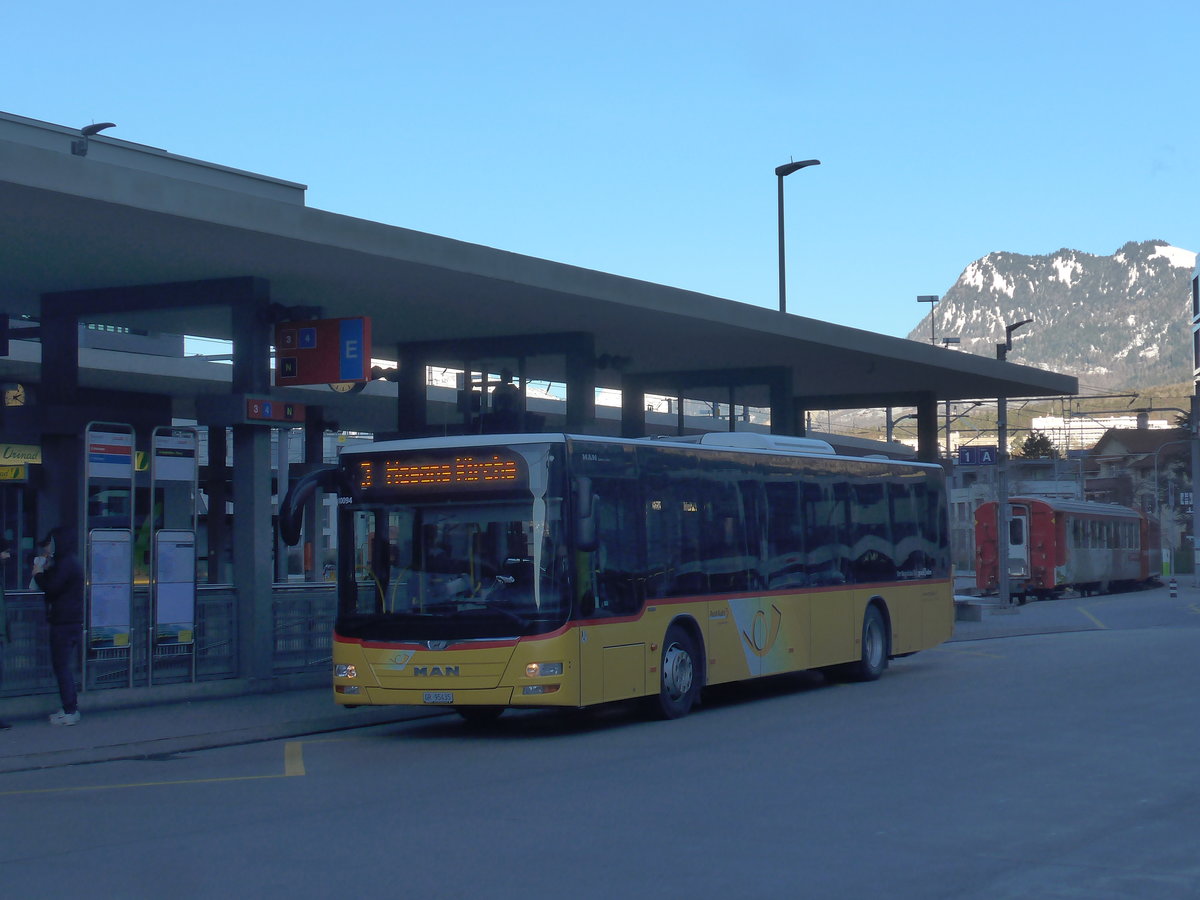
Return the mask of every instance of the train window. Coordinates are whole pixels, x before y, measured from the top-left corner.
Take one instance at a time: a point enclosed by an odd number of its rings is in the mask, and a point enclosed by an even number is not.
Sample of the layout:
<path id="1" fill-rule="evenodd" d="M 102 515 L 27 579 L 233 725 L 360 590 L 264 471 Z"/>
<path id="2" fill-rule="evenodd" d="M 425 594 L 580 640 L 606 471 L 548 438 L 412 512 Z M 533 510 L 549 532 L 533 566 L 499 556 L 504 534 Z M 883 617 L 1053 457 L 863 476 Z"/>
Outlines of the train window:
<path id="1" fill-rule="evenodd" d="M 1010 522 L 1010 536 L 1009 540 L 1010 546 L 1022 546 L 1024 543 L 1024 519 L 1020 518 L 1013 518 Z"/>

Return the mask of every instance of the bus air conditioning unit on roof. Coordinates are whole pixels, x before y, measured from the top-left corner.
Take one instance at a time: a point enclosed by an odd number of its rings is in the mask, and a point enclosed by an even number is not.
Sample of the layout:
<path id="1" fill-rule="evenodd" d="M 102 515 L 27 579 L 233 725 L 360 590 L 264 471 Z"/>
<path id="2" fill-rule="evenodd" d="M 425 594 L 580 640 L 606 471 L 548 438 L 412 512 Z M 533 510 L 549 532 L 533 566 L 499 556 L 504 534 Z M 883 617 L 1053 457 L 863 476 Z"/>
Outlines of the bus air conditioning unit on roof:
<path id="1" fill-rule="evenodd" d="M 826 441 L 809 438 L 751 432 L 710 432 L 703 435 L 700 441 L 701 445 L 747 449 L 774 450 L 824 455 L 836 455 L 834 448 Z"/>

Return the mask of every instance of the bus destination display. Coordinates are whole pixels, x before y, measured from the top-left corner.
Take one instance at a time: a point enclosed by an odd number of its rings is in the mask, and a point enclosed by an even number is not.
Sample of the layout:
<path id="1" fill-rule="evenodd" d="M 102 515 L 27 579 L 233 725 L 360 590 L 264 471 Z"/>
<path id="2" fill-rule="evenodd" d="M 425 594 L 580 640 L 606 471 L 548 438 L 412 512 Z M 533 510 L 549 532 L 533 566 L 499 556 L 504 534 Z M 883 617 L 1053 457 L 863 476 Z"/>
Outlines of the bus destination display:
<path id="1" fill-rule="evenodd" d="M 441 459 L 426 456 L 378 457 L 360 460 L 357 464 L 359 492 L 363 494 L 419 492 L 433 488 L 445 491 L 483 491 L 518 487 L 523 484 L 521 458 L 496 453 L 477 455 L 458 453 L 452 457 Z"/>

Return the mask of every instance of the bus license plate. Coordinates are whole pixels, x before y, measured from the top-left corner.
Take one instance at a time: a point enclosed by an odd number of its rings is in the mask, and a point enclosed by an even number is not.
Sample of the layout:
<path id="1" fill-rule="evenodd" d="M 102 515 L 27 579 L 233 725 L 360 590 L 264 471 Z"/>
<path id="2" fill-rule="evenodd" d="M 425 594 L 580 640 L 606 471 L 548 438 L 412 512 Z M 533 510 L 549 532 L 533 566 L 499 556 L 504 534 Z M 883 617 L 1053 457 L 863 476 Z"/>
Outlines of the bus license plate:
<path id="1" fill-rule="evenodd" d="M 454 700 L 453 692 L 436 692 L 430 691 L 424 693 L 424 703 L 429 704 L 452 704 Z"/>

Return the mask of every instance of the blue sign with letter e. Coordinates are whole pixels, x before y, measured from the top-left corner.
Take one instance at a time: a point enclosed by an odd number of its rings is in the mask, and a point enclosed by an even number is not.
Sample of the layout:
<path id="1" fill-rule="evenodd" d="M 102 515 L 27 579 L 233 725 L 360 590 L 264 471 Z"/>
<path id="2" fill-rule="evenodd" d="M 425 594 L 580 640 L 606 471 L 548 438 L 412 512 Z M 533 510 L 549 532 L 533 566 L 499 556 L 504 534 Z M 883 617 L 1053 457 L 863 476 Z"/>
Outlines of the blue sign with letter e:
<path id="1" fill-rule="evenodd" d="M 364 322 L 362 318 L 349 318 L 339 321 L 339 373 L 343 381 L 363 380 L 366 369 L 364 355 L 370 351 L 364 345 Z"/>

